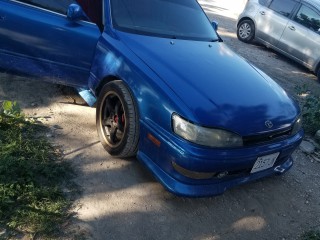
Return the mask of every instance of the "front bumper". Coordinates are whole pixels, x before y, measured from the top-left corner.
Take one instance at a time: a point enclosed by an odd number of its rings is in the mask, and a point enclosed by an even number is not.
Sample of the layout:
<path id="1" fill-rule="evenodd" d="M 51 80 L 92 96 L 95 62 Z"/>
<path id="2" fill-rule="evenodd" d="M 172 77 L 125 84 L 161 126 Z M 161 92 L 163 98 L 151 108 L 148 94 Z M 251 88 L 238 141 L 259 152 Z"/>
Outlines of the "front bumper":
<path id="1" fill-rule="evenodd" d="M 153 161 L 141 152 L 138 157 L 153 173 L 156 177 L 168 191 L 180 196 L 193 197 L 203 197 L 214 196 L 222 194 L 229 188 L 253 181 L 258 179 L 276 174 L 281 174 L 285 172 L 291 168 L 293 164 L 292 158 L 290 157 L 282 164 L 271 168 L 262 172 L 257 173 L 246 176 L 239 177 L 231 179 L 226 181 L 221 182 L 217 182 L 207 183 L 191 184 L 180 182 L 175 179 L 168 174 L 158 166 L 152 162 Z"/>
<path id="2" fill-rule="evenodd" d="M 281 174 L 289 170 L 293 164 L 291 154 L 299 145 L 303 137 L 303 130 L 294 136 L 276 142 L 236 149 L 215 149 L 193 145 L 183 140 L 178 137 L 158 131 L 156 131 L 148 126 L 141 124 L 141 138 L 138 155 L 138 159 L 143 162 L 159 181 L 171 192 L 177 195 L 193 197 L 199 197 L 212 196 L 221 194 L 231 187 L 276 174 Z M 279 151 L 279 155 L 273 166 L 265 170 L 254 173 L 249 173 L 258 157 L 268 155 Z M 206 179 L 197 179 L 189 177 L 176 170 L 175 164 L 183 168 L 198 173 L 206 173 L 217 172 L 216 176 Z M 156 138 L 160 144 L 154 144 L 148 137 L 150 134 Z M 224 173 L 228 172 L 222 176 L 218 173 Z"/>

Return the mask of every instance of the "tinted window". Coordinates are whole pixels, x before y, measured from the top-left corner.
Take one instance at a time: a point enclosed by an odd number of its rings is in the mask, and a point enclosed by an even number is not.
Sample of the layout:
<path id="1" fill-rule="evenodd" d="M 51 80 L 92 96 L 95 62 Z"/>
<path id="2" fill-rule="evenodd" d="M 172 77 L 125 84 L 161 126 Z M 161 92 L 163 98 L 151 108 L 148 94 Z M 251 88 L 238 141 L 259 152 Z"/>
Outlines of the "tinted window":
<path id="1" fill-rule="evenodd" d="M 210 41 L 215 40 L 219 40 L 217 36 L 206 16 L 199 5 L 196 0 L 111 0 L 112 5 L 112 19 L 114 27 L 122 31 L 133 32 L 139 34 L 158 36 L 172 38 L 176 38 L 200 40 L 206 40 Z"/>
<path id="2" fill-rule="evenodd" d="M 296 2 L 292 0 L 273 0 L 270 5 L 269 8 L 280 14 L 284 16 L 289 17 L 296 4 Z"/>
<path id="3" fill-rule="evenodd" d="M 102 0 L 76 0 L 77 3 L 81 6 L 83 10 L 91 21 L 97 24 L 102 28 Z"/>
<path id="4" fill-rule="evenodd" d="M 73 2 L 75 1 L 71 0 L 20 0 L 18 1 L 22 2 L 39 7 L 52 11 L 57 12 L 62 14 L 66 14 L 68 6 Z"/>
<path id="5" fill-rule="evenodd" d="M 320 15 L 316 12 L 310 8 L 306 6 L 302 5 L 297 14 L 294 18 L 295 21 L 303 25 L 309 29 L 318 33 L 319 35 L 320 33 Z"/>

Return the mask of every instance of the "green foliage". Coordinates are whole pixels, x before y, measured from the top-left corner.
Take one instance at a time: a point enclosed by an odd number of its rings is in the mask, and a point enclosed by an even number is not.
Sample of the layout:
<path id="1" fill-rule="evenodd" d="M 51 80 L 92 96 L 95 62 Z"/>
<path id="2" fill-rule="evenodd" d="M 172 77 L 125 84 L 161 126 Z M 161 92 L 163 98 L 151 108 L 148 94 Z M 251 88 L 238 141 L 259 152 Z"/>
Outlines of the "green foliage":
<path id="1" fill-rule="evenodd" d="M 316 96 L 310 91 L 308 90 L 306 85 L 301 86 L 303 87 L 296 87 L 296 90 L 298 94 L 301 107 L 302 111 L 303 123 L 303 127 L 306 132 L 313 135 L 318 130 L 320 130 L 320 97 Z"/>
<path id="2" fill-rule="evenodd" d="M 67 216 L 67 211 L 70 206 L 70 202 L 63 193 L 61 189 L 68 184 L 72 172 L 71 167 L 64 162 L 62 162 L 58 153 L 42 135 L 44 127 L 26 121 L 21 113 L 18 105 L 14 102 L 5 101 L 0 110 L 0 224 L 5 226 L 9 229 L 20 232 L 48 236 L 54 233 L 65 220 Z"/>
<path id="3" fill-rule="evenodd" d="M 306 232 L 302 235 L 301 240 L 320 240 L 320 231 L 312 230 L 307 232 Z"/>
<path id="4" fill-rule="evenodd" d="M 14 100 L 14 102 L 8 101 L 4 101 L 2 105 L 2 109 L 3 113 L 9 116 L 18 117 L 22 116 L 20 107 L 19 106 Z"/>

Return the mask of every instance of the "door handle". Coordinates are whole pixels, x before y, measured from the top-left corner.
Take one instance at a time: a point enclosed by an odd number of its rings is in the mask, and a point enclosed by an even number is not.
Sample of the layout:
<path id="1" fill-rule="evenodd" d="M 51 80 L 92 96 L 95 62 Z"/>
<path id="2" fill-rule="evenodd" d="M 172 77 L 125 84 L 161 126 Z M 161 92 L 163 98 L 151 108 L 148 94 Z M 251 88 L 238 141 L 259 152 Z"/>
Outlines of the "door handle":
<path id="1" fill-rule="evenodd" d="M 260 11 L 261 16 L 262 15 L 265 15 L 265 12 L 264 11 Z"/>
<path id="2" fill-rule="evenodd" d="M 295 31 L 296 30 L 294 26 L 289 26 L 289 29 Z"/>

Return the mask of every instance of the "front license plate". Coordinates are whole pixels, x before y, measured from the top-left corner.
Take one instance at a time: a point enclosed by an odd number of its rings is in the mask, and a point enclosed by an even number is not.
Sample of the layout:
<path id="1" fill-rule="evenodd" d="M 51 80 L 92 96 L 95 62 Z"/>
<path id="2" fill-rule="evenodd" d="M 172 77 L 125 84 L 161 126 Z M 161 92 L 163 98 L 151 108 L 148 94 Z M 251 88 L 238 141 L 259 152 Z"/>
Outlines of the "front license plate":
<path id="1" fill-rule="evenodd" d="M 251 173 L 253 173 L 257 172 L 262 171 L 269 168 L 273 166 L 276 160 L 279 155 L 279 152 L 259 157 L 258 158 L 255 163 L 251 171 Z"/>

